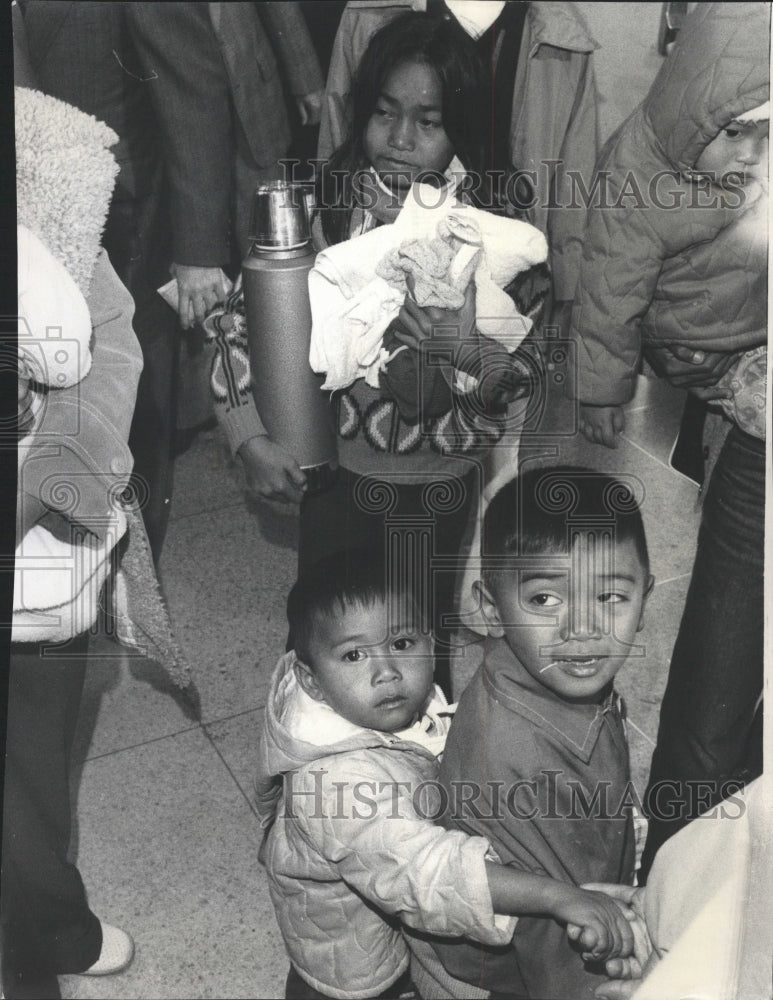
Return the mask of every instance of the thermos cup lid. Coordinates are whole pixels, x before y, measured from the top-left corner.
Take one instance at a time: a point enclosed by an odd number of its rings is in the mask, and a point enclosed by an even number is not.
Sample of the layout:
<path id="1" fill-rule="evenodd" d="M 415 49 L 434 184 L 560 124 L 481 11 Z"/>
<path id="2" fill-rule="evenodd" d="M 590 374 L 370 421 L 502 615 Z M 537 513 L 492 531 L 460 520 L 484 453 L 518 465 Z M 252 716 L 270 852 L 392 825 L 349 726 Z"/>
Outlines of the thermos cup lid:
<path id="1" fill-rule="evenodd" d="M 284 181 L 273 181 L 258 185 L 254 197 L 250 237 L 254 246 L 260 249 L 293 249 L 304 246 L 311 238 L 310 221 L 313 204 L 313 191 L 308 185 Z"/>

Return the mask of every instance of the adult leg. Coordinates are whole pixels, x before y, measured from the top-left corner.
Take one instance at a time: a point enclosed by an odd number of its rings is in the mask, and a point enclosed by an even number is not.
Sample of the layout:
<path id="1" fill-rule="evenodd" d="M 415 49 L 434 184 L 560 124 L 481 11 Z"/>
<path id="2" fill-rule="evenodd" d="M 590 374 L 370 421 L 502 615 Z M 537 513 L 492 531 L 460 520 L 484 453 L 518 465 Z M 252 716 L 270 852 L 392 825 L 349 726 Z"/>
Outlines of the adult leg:
<path id="1" fill-rule="evenodd" d="M 2 895 L 0 899 L 0 927 L 2 931 L 3 989 L 6 997 L 59 997 L 56 974 L 77 973 L 89 968 L 101 954 L 102 934 L 100 923 L 89 908 L 79 871 L 67 858 L 71 829 L 69 778 L 71 749 L 86 668 L 89 635 L 85 634 L 66 644 L 21 644 L 12 646 L 10 664 L 5 784 L 2 842 Z"/>
<path id="2" fill-rule="evenodd" d="M 734 428 L 730 433 L 720 455 L 707 492 L 690 587 L 670 667 L 668 683 L 661 708 L 659 730 L 645 801 L 651 822 L 640 875 L 645 879 L 659 846 L 684 825 L 724 797 L 723 785 L 732 780 L 755 778 L 761 755 L 752 743 L 760 740 L 760 729 L 752 724 L 763 683 L 763 572 L 765 491 L 764 486 L 765 458 L 764 443 Z"/>

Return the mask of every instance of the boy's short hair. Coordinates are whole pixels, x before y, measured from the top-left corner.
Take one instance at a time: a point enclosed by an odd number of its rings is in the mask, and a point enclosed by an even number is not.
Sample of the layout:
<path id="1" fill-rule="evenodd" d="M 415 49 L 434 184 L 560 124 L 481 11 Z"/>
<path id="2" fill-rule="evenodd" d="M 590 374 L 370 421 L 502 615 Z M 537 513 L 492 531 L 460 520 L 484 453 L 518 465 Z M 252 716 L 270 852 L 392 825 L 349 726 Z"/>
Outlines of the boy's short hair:
<path id="1" fill-rule="evenodd" d="M 396 559 L 387 560 L 383 546 L 354 548 L 335 553 L 320 560 L 300 576 L 288 595 L 287 612 L 291 645 L 301 660 L 309 666 L 309 646 L 316 620 L 340 614 L 351 605 L 371 606 L 394 595 L 397 607 L 410 608 L 420 626 L 427 628 L 426 602 L 419 599 L 421 594 L 420 577 L 411 566 L 399 566 Z"/>
<path id="2" fill-rule="evenodd" d="M 497 492 L 486 510 L 481 539 L 484 574 L 507 567 L 498 562 L 497 556 L 534 556 L 546 553 L 568 553 L 578 532 L 611 533 L 615 543 L 632 540 L 645 571 L 649 573 L 649 558 L 643 522 L 634 487 L 641 484 L 630 476 L 627 483 L 612 475 L 581 467 L 559 466 L 531 468 L 510 481 Z"/>

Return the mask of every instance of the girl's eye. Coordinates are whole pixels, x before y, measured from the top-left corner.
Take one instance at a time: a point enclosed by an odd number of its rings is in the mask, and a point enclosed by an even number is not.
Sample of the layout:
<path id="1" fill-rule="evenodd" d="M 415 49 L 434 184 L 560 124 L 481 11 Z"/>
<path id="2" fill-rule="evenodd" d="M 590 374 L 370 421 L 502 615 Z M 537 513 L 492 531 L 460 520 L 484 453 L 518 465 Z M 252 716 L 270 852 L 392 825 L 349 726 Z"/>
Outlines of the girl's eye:
<path id="1" fill-rule="evenodd" d="M 613 604 L 622 602 L 627 599 L 623 594 L 612 592 L 609 592 L 598 595 L 598 601 L 603 604 Z"/>
<path id="2" fill-rule="evenodd" d="M 406 636 L 396 638 L 392 643 L 392 648 L 396 651 L 406 651 L 410 649 L 414 646 L 415 642 L 413 638 Z"/>
<path id="3" fill-rule="evenodd" d="M 740 129 L 728 127 L 723 130 L 726 136 L 731 139 L 734 139 L 739 137 L 741 133 Z"/>
<path id="4" fill-rule="evenodd" d="M 342 659 L 347 662 L 353 663 L 358 662 L 365 658 L 365 653 L 363 649 L 355 648 L 348 651 L 343 655 Z"/>
<path id="5" fill-rule="evenodd" d="M 531 599 L 531 603 L 532 603 L 539 607 L 555 607 L 561 603 L 560 598 L 554 595 L 546 593 L 541 593 L 534 595 Z"/>
<path id="6" fill-rule="evenodd" d="M 374 110 L 373 114 L 375 117 L 386 118 L 391 117 L 391 111 L 384 107 L 377 105 Z"/>

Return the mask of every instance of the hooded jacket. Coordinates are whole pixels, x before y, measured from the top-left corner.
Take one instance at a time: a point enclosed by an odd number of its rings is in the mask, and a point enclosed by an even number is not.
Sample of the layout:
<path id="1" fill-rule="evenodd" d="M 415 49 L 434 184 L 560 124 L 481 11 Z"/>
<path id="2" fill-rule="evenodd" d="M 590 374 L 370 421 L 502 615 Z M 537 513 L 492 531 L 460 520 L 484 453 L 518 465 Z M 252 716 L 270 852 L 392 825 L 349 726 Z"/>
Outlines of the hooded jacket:
<path id="1" fill-rule="evenodd" d="M 409 958 L 399 921 L 421 931 L 443 935 L 465 935 L 487 943 L 505 945 L 513 935 L 514 919 L 494 916 L 484 864 L 491 849 L 486 839 L 436 827 L 428 817 L 439 807 L 422 796 L 437 783 L 437 757 L 427 749 L 395 735 L 356 727 L 305 694 L 296 678 L 294 652 L 281 657 L 272 679 L 260 745 L 256 792 L 261 823 L 268 831 L 264 847 L 272 901 L 292 964 L 309 985 L 330 997 L 351 998 L 378 996 L 407 969 Z"/>
<path id="2" fill-rule="evenodd" d="M 581 271 L 572 320 L 573 334 L 578 343 L 580 401 L 591 405 L 619 405 L 632 398 L 643 344 L 682 344 L 712 351 L 742 351 L 766 342 L 766 251 L 745 238 L 738 223 L 754 200 L 753 192 L 739 186 L 723 189 L 692 174 L 701 152 L 732 120 L 769 100 L 769 3 L 698 4 L 680 31 L 678 43 L 665 61 L 646 99 L 608 141 L 599 159 L 588 217 Z"/>

